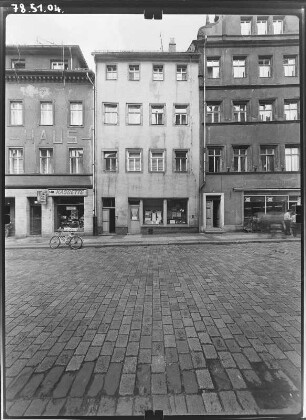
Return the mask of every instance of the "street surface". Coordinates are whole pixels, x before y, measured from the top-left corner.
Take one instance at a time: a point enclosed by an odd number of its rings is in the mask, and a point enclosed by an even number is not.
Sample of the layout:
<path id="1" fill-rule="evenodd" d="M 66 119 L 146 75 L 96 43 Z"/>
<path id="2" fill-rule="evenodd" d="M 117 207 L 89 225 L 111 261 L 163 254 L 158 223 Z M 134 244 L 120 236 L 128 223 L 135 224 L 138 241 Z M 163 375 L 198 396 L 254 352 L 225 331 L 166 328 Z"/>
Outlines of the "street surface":
<path id="1" fill-rule="evenodd" d="M 145 410 L 163 410 L 165 414 L 273 414 L 296 413 L 300 412 L 301 388 L 301 311 L 300 242 L 288 243 L 261 243 L 218 245 L 204 244 L 90 248 L 74 251 L 67 248 L 57 249 L 14 249 L 6 251 L 6 411 L 11 416 L 144 415 Z"/>

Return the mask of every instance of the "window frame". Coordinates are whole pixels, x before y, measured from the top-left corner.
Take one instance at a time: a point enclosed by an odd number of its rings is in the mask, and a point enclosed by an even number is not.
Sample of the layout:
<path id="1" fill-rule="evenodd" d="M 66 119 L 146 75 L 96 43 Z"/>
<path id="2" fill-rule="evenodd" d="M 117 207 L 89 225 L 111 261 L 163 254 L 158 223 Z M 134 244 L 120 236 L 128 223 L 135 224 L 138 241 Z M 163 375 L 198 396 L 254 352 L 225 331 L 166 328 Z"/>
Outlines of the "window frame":
<path id="1" fill-rule="evenodd" d="M 164 64 L 159 64 L 153 63 L 152 66 L 152 80 L 155 81 L 164 81 Z M 162 72 L 156 72 L 154 69 L 154 67 L 160 67 L 162 68 Z M 161 78 L 154 78 L 158 75 L 161 75 Z"/>
<path id="2" fill-rule="evenodd" d="M 272 20 L 272 24 L 273 32 L 274 35 L 279 35 L 284 34 L 284 17 L 278 17 L 274 16 Z M 281 31 L 279 32 L 275 32 L 275 23 L 277 22 L 281 22 Z"/>
<path id="3" fill-rule="evenodd" d="M 114 81 L 112 80 L 118 80 L 118 67 L 117 63 L 106 63 L 105 68 L 105 74 L 106 80 Z M 113 70 L 112 72 L 108 71 L 108 67 L 110 67 L 112 66 L 116 68 L 116 69 L 115 73 Z M 115 77 L 107 77 L 111 74 L 115 74 Z"/>
<path id="4" fill-rule="evenodd" d="M 9 174 L 15 174 L 19 175 L 20 174 L 24 174 L 25 172 L 24 151 L 24 147 L 20 147 L 18 146 L 16 147 L 9 147 L 8 150 L 8 170 Z M 13 156 L 11 156 L 11 152 L 13 152 L 14 151 L 21 151 L 21 159 L 18 155 L 16 160 L 15 158 L 16 163 L 18 160 L 17 171 L 11 170 L 15 167 L 14 166 L 13 164 L 14 160 Z M 20 163 L 21 160 L 21 165 Z"/>
<path id="5" fill-rule="evenodd" d="M 26 62 L 24 58 L 17 58 L 15 59 L 11 59 L 11 69 L 17 69 L 15 70 L 21 69 L 25 69 Z M 16 68 L 16 63 L 17 63 L 21 64 L 20 68 L 18 65 Z"/>
<path id="6" fill-rule="evenodd" d="M 140 81 L 140 64 L 138 63 L 132 63 L 128 64 L 128 81 Z M 134 70 L 132 72 L 131 67 L 138 67 L 138 71 Z M 135 78 L 135 75 L 138 74 L 138 78 Z M 133 73 L 133 78 L 131 78 L 131 76 Z"/>
<path id="7" fill-rule="evenodd" d="M 299 172 L 301 168 L 300 167 L 300 145 L 294 144 L 287 144 L 286 146 L 285 144 L 285 171 L 292 172 Z M 292 169 L 293 164 L 293 160 L 296 155 L 297 159 L 297 165 L 298 169 L 294 170 L 295 169 Z M 299 151 L 295 154 L 291 152 L 290 154 L 288 154 L 286 153 L 288 149 L 296 149 Z M 290 170 L 288 167 L 288 161 L 287 157 L 290 158 Z"/>
<path id="8" fill-rule="evenodd" d="M 154 103 L 149 105 L 150 113 L 150 125 L 155 126 L 165 126 L 166 124 L 166 104 L 158 104 Z M 163 110 L 163 111 L 164 112 L 160 113 L 162 116 L 162 122 L 160 123 L 153 123 L 152 120 L 152 116 L 156 114 L 159 114 L 158 112 L 154 113 L 152 113 L 152 110 L 155 108 L 159 108 Z"/>
<path id="9" fill-rule="evenodd" d="M 206 102 L 206 122 L 207 124 L 211 124 L 220 123 L 221 121 L 221 109 L 222 103 L 220 102 L 219 102 L 210 101 Z M 218 112 L 213 111 L 209 112 L 208 111 L 208 107 L 218 107 Z M 208 121 L 208 117 L 209 115 L 213 116 L 212 119 L 212 121 Z M 216 114 L 218 117 L 218 121 L 214 121 L 215 118 L 214 117 Z"/>
<path id="10" fill-rule="evenodd" d="M 126 172 L 129 173 L 142 173 L 143 171 L 143 150 L 140 148 L 128 148 L 130 149 L 126 149 Z M 128 169 L 131 167 L 129 166 L 130 160 L 130 153 L 135 153 L 133 154 L 139 153 L 139 170 L 132 170 Z M 137 158 L 134 158 L 134 168 L 136 167 L 135 163 Z"/>
<path id="11" fill-rule="evenodd" d="M 75 148 L 69 147 L 69 173 L 72 174 L 84 174 L 84 148 L 79 147 Z M 72 151 L 82 151 L 82 156 L 72 156 Z M 75 168 L 76 166 L 76 170 L 75 172 L 71 169 L 73 169 L 72 163 L 72 159 L 75 159 L 75 164 L 76 162 Z M 79 167 L 81 166 L 81 170 L 78 169 L 80 169 Z"/>
<path id="12" fill-rule="evenodd" d="M 189 150 L 187 149 L 174 149 L 173 152 L 173 161 L 174 159 L 173 166 L 173 172 L 178 173 L 187 173 L 189 169 L 188 167 L 189 163 Z M 177 153 L 185 153 L 185 157 L 181 156 L 177 156 Z M 185 161 L 185 169 L 182 169 L 182 163 L 180 162 Z M 179 160 L 180 164 L 179 162 L 179 170 L 177 164 Z"/>
<path id="13" fill-rule="evenodd" d="M 54 124 L 54 105 L 52 101 L 40 101 L 40 120 L 39 125 L 42 126 L 53 126 Z M 53 121 L 49 124 L 44 123 L 43 125 L 42 118 L 42 105 L 44 104 L 51 104 L 51 121 Z"/>
<path id="14" fill-rule="evenodd" d="M 84 127 L 84 114 L 85 112 L 84 105 L 83 101 L 77 100 L 70 100 L 69 103 L 69 127 L 76 127 L 74 128 L 80 127 Z M 81 110 L 77 110 L 77 112 L 79 112 L 80 113 L 75 115 L 81 115 L 81 124 L 72 124 L 72 111 L 71 106 L 77 104 L 81 105 Z"/>
<path id="15" fill-rule="evenodd" d="M 221 75 L 221 58 L 219 57 L 207 57 L 206 60 L 206 74 L 208 79 L 220 79 Z M 218 73 L 215 77 L 214 74 L 214 69 L 218 69 Z M 218 62 L 218 66 L 213 65 L 214 62 Z M 211 72 L 207 69 L 212 69 Z M 212 65 L 208 65 L 210 62 Z"/>
<path id="16" fill-rule="evenodd" d="M 240 20 L 240 35 L 244 36 L 248 36 L 252 35 L 252 17 L 241 17 Z M 243 29 L 242 24 L 244 23 L 248 23 L 249 25 L 249 29 L 248 33 L 243 33 Z"/>
<path id="17" fill-rule="evenodd" d="M 268 18 L 266 17 L 257 17 L 256 24 L 256 34 L 259 35 L 268 35 Z M 265 29 L 264 33 L 260 32 L 259 31 L 259 22 L 265 22 Z"/>
<path id="18" fill-rule="evenodd" d="M 298 75 L 298 74 L 297 55 L 283 55 L 283 65 L 284 77 L 297 77 Z M 287 64 L 286 65 L 285 60 L 291 60 L 289 59 L 294 59 L 294 64 Z M 286 68 L 288 71 L 293 68 L 294 68 L 294 74 L 286 74 Z"/>
<path id="19" fill-rule="evenodd" d="M 259 101 L 259 105 L 258 103 L 259 109 L 259 121 L 262 122 L 269 122 L 274 121 L 274 101 L 270 100 L 272 101 L 264 100 L 266 101 Z M 264 117 L 266 111 L 268 110 L 261 110 L 260 108 L 261 106 L 265 106 L 267 105 L 271 105 L 271 119 L 269 120 L 261 118 Z M 263 111 L 263 113 L 260 112 Z"/>
<path id="20" fill-rule="evenodd" d="M 248 172 L 248 150 L 249 146 L 234 145 L 232 146 L 233 150 L 233 171 L 236 172 L 242 173 L 244 172 Z M 241 163 L 244 158 L 244 170 L 241 169 L 242 166 Z M 236 168 L 235 161 L 237 158 L 237 170 Z M 243 150 L 245 151 L 244 155 L 243 153 L 241 154 L 242 149 Z M 238 154 L 236 153 L 238 150 Z"/>
<path id="21" fill-rule="evenodd" d="M 118 150 L 102 150 L 103 168 L 104 172 L 108 173 L 113 172 L 111 173 L 118 172 L 119 165 L 118 158 Z M 115 157 L 106 157 L 106 154 L 115 154 Z M 109 165 L 110 169 L 108 169 L 107 161 L 108 159 L 111 164 Z M 114 167 L 115 165 L 115 169 Z"/>
<path id="22" fill-rule="evenodd" d="M 59 70 L 63 71 L 64 70 L 68 70 L 69 68 L 68 64 L 68 60 L 51 59 L 50 62 L 50 69 L 53 70 Z M 60 62 L 63 66 L 63 68 L 54 68 L 54 64 L 59 64 Z"/>
<path id="23" fill-rule="evenodd" d="M 223 147 L 221 146 L 209 146 L 207 149 L 207 163 L 208 173 L 218 173 L 222 172 L 223 158 Z M 211 159 L 209 158 L 212 158 L 213 162 L 213 171 L 210 171 L 210 165 Z M 211 155 L 210 153 L 211 151 L 215 152 Z M 216 154 L 216 151 L 219 151 L 219 154 Z"/>
<path id="24" fill-rule="evenodd" d="M 188 79 L 188 65 L 186 64 L 176 64 L 176 81 L 187 81 Z M 185 71 L 179 71 L 179 67 L 180 68 L 183 70 L 185 69 Z"/>
<path id="25" fill-rule="evenodd" d="M 272 76 L 272 71 L 273 65 L 272 56 L 258 56 L 258 77 L 261 78 L 271 78 Z M 268 75 L 261 74 L 261 70 L 265 70 L 268 69 Z M 268 65 L 264 62 L 267 61 L 268 61 Z M 265 71 L 262 72 L 265 73 Z M 261 62 L 263 63 L 260 63 Z"/>
<path id="26" fill-rule="evenodd" d="M 54 165 L 53 152 L 54 152 L 53 148 L 47 147 L 40 147 L 39 150 L 39 173 L 42 174 L 50 174 L 54 173 Z M 43 171 L 42 168 L 42 160 L 45 159 L 47 163 L 47 171 Z M 49 152 L 47 151 L 51 151 L 51 152 L 50 156 L 42 156 L 41 152 L 44 151 L 42 150 Z"/>
<path id="27" fill-rule="evenodd" d="M 276 146 L 266 145 L 261 145 L 260 148 L 260 160 L 261 168 L 262 172 L 275 172 L 276 156 Z M 269 168 L 271 164 L 269 157 L 270 157 L 273 156 L 272 165 L 273 163 L 273 169 L 269 169 Z M 269 150 L 270 150 L 274 151 L 271 153 L 266 152 Z M 263 162 L 263 158 L 265 158 L 265 165 Z M 263 150 L 265 150 L 265 153 L 263 153 Z M 264 168 L 267 167 L 267 169 Z"/>
<path id="28" fill-rule="evenodd" d="M 236 79 L 242 79 L 247 77 L 247 57 L 245 56 L 233 56 L 232 60 L 233 78 Z M 242 65 L 234 65 L 235 60 L 237 62 L 243 61 L 245 63 Z M 235 75 L 235 70 L 239 71 L 238 72 L 238 75 Z M 241 71 L 242 70 L 243 70 L 242 73 L 244 75 L 240 75 Z"/>
<path id="29" fill-rule="evenodd" d="M 103 111 L 103 125 L 109 125 L 114 126 L 119 125 L 119 104 L 117 103 L 108 102 L 104 102 L 102 103 Z M 109 115 L 107 114 L 116 115 L 116 121 L 115 123 L 111 122 L 106 122 L 106 115 Z M 113 105 L 114 109 L 116 106 L 116 112 L 106 112 L 106 108 L 107 106 L 112 107 Z"/>
<path id="30" fill-rule="evenodd" d="M 138 126 L 143 124 L 143 105 L 139 103 L 127 103 L 126 106 L 126 125 L 133 126 Z M 129 116 L 131 115 L 139 115 L 139 123 L 135 123 L 129 122 Z M 135 106 L 133 107 L 139 107 L 139 113 L 134 112 L 132 113 L 129 112 L 130 108 L 131 107 Z"/>
<path id="31" fill-rule="evenodd" d="M 190 105 L 188 104 L 174 104 L 173 108 L 174 116 L 174 126 L 187 126 L 189 125 L 190 115 Z M 180 122 L 181 123 L 177 123 L 177 116 L 182 117 L 178 119 L 180 120 L 186 118 L 186 123 Z M 186 110 L 186 112 L 184 113 L 177 112 L 178 109 L 180 109 L 179 107 Z"/>
<path id="32" fill-rule="evenodd" d="M 11 100 L 9 100 L 9 125 L 15 127 L 19 127 L 24 126 L 24 102 L 23 100 L 13 99 Z M 22 105 L 21 106 L 20 110 L 15 109 L 15 111 L 20 111 L 21 113 L 21 123 L 15 124 L 13 124 L 12 120 L 13 120 L 12 116 L 13 108 L 12 110 L 12 105 L 13 103 L 18 104 Z"/>
<path id="33" fill-rule="evenodd" d="M 234 122 L 237 123 L 244 123 L 248 121 L 248 101 L 233 101 L 232 104 L 232 108 L 233 112 L 232 117 Z M 241 107 L 242 105 L 244 108 L 245 109 L 240 109 L 237 111 L 235 111 L 235 107 L 237 107 L 237 106 Z M 236 112 L 238 116 L 237 120 L 236 121 L 235 116 Z M 241 115 L 244 115 L 244 120 L 241 119 Z"/>
<path id="34" fill-rule="evenodd" d="M 164 149 L 149 149 L 149 172 L 152 173 L 165 173 L 166 171 L 166 150 Z M 153 169 L 153 159 L 156 160 L 156 170 Z M 153 157 L 153 154 L 162 154 L 162 157 Z M 162 169 L 159 169 L 159 162 L 162 162 Z"/>
<path id="35" fill-rule="evenodd" d="M 298 121 L 299 119 L 299 101 L 297 100 L 293 100 L 285 99 L 284 102 L 284 119 L 287 121 Z M 287 118 L 286 115 L 286 105 L 291 105 L 294 104 L 296 105 L 296 118 Z M 290 113 L 295 110 L 289 109 L 289 113 Z"/>

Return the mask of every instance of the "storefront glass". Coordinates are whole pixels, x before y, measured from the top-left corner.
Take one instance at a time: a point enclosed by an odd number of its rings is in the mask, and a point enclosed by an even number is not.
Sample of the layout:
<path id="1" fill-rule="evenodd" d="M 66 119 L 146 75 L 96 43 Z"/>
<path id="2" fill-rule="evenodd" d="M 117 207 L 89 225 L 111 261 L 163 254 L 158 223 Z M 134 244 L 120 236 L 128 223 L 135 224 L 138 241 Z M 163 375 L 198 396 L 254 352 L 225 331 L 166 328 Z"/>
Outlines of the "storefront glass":
<path id="1" fill-rule="evenodd" d="M 84 197 L 58 197 L 54 198 L 55 208 L 55 230 L 61 228 L 65 230 L 69 230 L 84 231 Z"/>
<path id="2" fill-rule="evenodd" d="M 150 199 L 148 200 L 143 200 L 143 223 L 146 225 L 159 225 L 163 224 L 163 199 Z"/>
<path id="3" fill-rule="evenodd" d="M 174 199 L 172 200 L 167 200 L 167 224 L 187 224 L 187 204 L 188 200 L 186 199 Z"/>

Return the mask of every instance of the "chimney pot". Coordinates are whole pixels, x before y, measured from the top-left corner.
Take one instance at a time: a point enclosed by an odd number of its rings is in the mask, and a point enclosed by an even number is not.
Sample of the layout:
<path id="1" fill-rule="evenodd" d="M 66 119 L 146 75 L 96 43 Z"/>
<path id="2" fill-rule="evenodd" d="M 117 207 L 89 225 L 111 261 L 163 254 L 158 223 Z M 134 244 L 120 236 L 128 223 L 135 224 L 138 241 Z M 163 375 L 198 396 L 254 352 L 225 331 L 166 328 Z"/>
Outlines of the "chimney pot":
<path id="1" fill-rule="evenodd" d="M 175 38 L 170 38 L 169 47 L 169 52 L 176 52 L 176 47 Z"/>

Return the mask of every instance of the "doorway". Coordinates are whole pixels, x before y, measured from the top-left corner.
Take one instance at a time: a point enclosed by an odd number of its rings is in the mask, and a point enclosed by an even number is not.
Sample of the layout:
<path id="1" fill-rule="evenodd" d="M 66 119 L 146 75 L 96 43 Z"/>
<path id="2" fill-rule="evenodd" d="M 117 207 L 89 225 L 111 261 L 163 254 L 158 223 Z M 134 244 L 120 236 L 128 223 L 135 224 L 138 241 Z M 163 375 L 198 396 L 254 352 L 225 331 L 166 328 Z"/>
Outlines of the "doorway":
<path id="1" fill-rule="evenodd" d="M 41 235 L 41 205 L 36 202 L 35 198 L 29 198 L 30 204 L 30 235 Z"/>
<path id="2" fill-rule="evenodd" d="M 102 232 L 105 234 L 111 233 L 115 233 L 116 229 L 116 225 L 115 206 L 115 198 L 111 197 L 105 197 L 107 198 L 102 198 Z"/>
<path id="3" fill-rule="evenodd" d="M 204 194 L 204 227 L 207 229 L 218 229 L 223 228 L 224 224 L 224 211 L 223 198 L 223 194 L 214 195 Z"/>
<path id="4" fill-rule="evenodd" d="M 132 234 L 140 234 L 141 230 L 140 225 L 140 200 L 129 200 L 129 233 Z"/>

